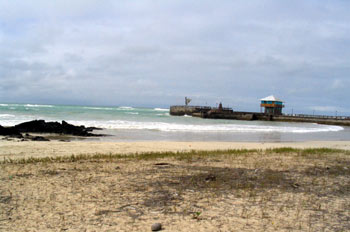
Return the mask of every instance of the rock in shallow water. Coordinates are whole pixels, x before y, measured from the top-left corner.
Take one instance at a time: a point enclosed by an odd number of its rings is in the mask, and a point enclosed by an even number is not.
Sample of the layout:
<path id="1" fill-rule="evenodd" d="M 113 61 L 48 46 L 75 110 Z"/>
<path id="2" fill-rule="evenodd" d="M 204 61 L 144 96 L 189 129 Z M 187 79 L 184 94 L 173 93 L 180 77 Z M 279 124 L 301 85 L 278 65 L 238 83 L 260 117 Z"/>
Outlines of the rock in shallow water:
<path id="1" fill-rule="evenodd" d="M 159 231 L 163 228 L 162 227 L 161 223 L 156 223 L 152 225 L 151 228 L 152 231 Z"/>
<path id="2" fill-rule="evenodd" d="M 35 136 L 30 139 L 33 141 L 50 141 L 50 140 L 44 137 L 40 136 Z"/>

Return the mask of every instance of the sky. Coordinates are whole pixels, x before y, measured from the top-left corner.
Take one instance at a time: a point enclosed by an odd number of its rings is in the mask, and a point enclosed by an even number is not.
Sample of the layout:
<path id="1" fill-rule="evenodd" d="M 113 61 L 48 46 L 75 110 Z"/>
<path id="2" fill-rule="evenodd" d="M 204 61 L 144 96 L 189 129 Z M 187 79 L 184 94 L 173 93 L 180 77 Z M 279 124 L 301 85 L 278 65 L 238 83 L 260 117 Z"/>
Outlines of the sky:
<path id="1" fill-rule="evenodd" d="M 168 107 L 175 104 L 184 104 L 185 96 L 192 98 L 191 105 L 215 105 L 220 102 L 236 110 L 260 111 L 259 99 L 273 95 L 285 101 L 285 113 L 304 113 L 350 115 L 350 0 L 295 0 L 291 1 L 271 0 L 223 0 L 219 1 L 205 0 L 120 0 L 116 1 L 98 0 L 51 1 L 43 0 L 0 0 L 0 103 L 27 103 L 83 105 L 120 105 L 158 107 Z"/>

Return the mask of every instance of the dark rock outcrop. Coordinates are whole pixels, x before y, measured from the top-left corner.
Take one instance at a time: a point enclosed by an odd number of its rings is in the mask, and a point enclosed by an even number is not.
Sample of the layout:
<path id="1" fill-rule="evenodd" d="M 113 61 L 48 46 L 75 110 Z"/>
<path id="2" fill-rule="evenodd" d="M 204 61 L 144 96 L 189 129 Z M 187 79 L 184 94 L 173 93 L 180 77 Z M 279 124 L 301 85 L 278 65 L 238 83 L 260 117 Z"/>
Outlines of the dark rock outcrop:
<path id="1" fill-rule="evenodd" d="M 3 136 L 8 136 L 18 138 L 23 138 L 22 134 L 16 129 L 12 127 L 2 127 L 0 124 L 0 135 Z"/>
<path id="2" fill-rule="evenodd" d="M 46 122 L 43 120 L 35 120 L 16 125 L 14 128 L 23 133 L 29 132 L 40 133 L 50 133 L 65 134 L 79 136 L 93 136 L 95 135 L 88 131 L 92 131 L 91 128 L 87 128 L 84 126 L 75 126 L 64 121 L 61 122 L 63 123 L 55 122 Z"/>
<path id="3" fill-rule="evenodd" d="M 4 127 L 0 126 L 0 135 L 2 135 L 14 137 L 19 136 L 23 137 L 20 133 L 51 133 L 71 135 L 78 136 L 102 136 L 100 135 L 90 133 L 90 132 L 99 128 L 80 126 L 75 126 L 64 121 L 62 123 L 56 122 L 46 122 L 43 120 L 32 120 L 34 121 L 25 122 L 17 125 L 13 127 Z"/>
<path id="4" fill-rule="evenodd" d="M 33 141 L 50 141 L 50 140 L 44 137 L 40 136 L 35 136 L 30 139 Z"/>

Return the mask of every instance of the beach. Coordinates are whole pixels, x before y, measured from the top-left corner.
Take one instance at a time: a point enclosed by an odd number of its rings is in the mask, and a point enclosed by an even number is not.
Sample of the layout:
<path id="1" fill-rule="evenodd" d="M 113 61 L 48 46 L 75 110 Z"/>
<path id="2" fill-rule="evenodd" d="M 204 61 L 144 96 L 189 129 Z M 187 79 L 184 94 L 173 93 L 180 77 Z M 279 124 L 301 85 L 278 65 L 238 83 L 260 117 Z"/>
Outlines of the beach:
<path id="1" fill-rule="evenodd" d="M 19 141 L 21 140 L 8 141 L 2 140 L 0 143 L 0 160 L 7 159 L 14 159 L 36 157 L 34 158 L 46 157 L 67 156 L 85 154 L 126 154 L 152 152 L 164 152 L 168 151 L 173 152 L 178 152 L 196 150 L 218 150 L 241 149 L 262 149 L 286 147 L 297 148 L 301 149 L 306 148 L 328 148 L 350 150 L 350 141 L 315 141 L 272 143 L 242 142 L 180 142 L 168 141 L 124 142 L 109 142 L 87 141 L 72 141 L 68 142 L 55 140 L 47 142 L 43 141 L 38 142 L 32 141 Z"/>
<path id="2" fill-rule="evenodd" d="M 150 231 L 153 223 L 161 223 L 163 231 L 350 231 L 350 131 L 348 127 L 302 123 L 297 123 L 215 120 L 206 120 L 187 117 L 170 117 L 167 109 L 155 108 L 63 106 L 18 104 L 3 104 L 0 108 L 1 125 L 9 127 L 34 119 L 46 120 L 60 130 L 65 130 L 66 134 L 49 132 L 22 132 L 22 136 L 0 136 L 0 231 Z M 74 135 L 79 127 L 84 132 L 88 129 L 79 125 L 102 128 L 86 136 Z M 70 123 L 55 123 L 64 120 Z M 64 129 L 73 128 L 73 132 Z M 31 141 L 35 138 L 43 141 Z"/>
<path id="3" fill-rule="evenodd" d="M 164 231 L 333 231 L 347 231 L 350 227 L 350 188 L 350 158 L 349 154 L 350 142 L 346 141 L 275 143 L 205 142 L 131 142 L 53 141 L 45 142 L 0 140 L 0 182 L 1 186 L 0 199 L 0 230 L 5 231 L 151 231 L 151 224 L 161 223 Z"/>
<path id="4" fill-rule="evenodd" d="M 130 232 L 134 231 L 199 232 L 263 231 L 350 232 L 350 101 L 350 59 L 350 1 L 183 1 L 142 1 L 20 1 L 0 1 L 0 160 L 0 232 Z"/>

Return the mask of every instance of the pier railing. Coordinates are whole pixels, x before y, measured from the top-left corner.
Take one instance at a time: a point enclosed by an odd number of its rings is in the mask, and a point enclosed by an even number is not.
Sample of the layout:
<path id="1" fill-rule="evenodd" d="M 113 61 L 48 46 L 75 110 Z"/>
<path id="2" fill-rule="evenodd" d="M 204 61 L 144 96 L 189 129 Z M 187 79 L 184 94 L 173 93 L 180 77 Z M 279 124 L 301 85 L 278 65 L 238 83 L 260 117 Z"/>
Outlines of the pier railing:
<path id="1" fill-rule="evenodd" d="M 186 108 L 184 107 L 191 108 L 206 109 L 212 109 L 212 107 L 208 106 L 199 106 L 187 105 L 189 106 L 181 105 L 175 105 L 170 107 L 182 107 Z"/>
<path id="2" fill-rule="evenodd" d="M 283 116 L 285 116 L 297 118 L 306 118 L 321 119 L 325 119 L 342 120 L 350 120 L 350 117 L 348 116 L 333 116 L 321 115 L 317 115 L 301 114 L 283 114 Z"/>

